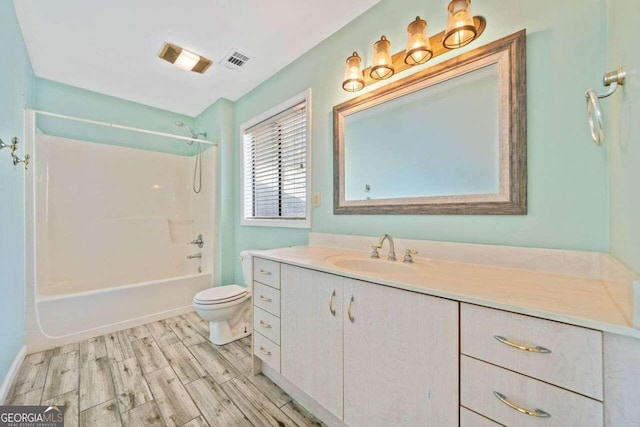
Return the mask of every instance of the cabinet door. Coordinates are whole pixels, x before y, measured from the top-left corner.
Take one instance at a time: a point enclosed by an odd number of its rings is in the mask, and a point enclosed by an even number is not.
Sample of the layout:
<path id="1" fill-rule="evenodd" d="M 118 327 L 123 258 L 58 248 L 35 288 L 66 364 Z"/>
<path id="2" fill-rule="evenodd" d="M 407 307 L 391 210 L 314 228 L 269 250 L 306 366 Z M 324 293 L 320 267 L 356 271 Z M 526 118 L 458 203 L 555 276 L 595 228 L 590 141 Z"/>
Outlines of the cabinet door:
<path id="1" fill-rule="evenodd" d="M 304 392 L 314 399 L 341 420 L 343 416 L 343 312 L 342 303 L 343 299 L 342 288 L 343 278 L 315 271 L 282 264 L 281 276 L 281 374 Z"/>
<path id="2" fill-rule="evenodd" d="M 459 304 L 452 301 L 349 279 L 344 279 L 344 422 L 351 426 L 458 426 L 459 398 L 459 371 L 458 316 Z"/>

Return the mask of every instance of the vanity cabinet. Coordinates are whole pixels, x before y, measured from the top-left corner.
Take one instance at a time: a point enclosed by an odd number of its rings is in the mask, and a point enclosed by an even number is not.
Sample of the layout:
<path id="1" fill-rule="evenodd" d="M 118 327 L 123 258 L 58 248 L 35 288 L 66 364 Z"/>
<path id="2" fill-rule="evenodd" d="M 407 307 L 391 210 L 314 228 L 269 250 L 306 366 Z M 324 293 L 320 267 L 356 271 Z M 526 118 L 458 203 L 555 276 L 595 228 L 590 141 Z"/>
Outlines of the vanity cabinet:
<path id="1" fill-rule="evenodd" d="M 589 323 L 593 328 L 566 323 L 540 310 L 540 318 L 457 300 L 457 294 L 451 294 L 450 299 L 427 295 L 427 291 L 416 286 L 413 291 L 402 289 L 410 285 L 385 280 L 384 284 L 353 279 L 349 271 L 325 273 L 311 268 L 292 266 L 301 259 L 297 255 L 277 261 L 254 258 L 254 373 L 261 370 L 329 426 L 458 426 L 463 427 L 538 426 L 623 427 L 640 426 L 640 339 L 599 329 L 597 321 Z M 330 252 L 322 249 L 317 257 L 324 260 Z M 317 268 L 326 268 L 319 260 Z"/>
<path id="2" fill-rule="evenodd" d="M 253 312 L 253 352 L 255 356 L 271 367 L 277 372 L 280 372 L 281 359 L 280 336 L 281 329 L 280 324 L 280 263 L 254 257 L 253 270 L 253 301 L 254 305 Z"/>
<path id="3" fill-rule="evenodd" d="M 467 304 L 461 304 L 461 405 L 503 425 L 534 426 L 540 425 L 559 426 L 601 427 L 603 423 L 603 355 L 602 333 L 598 331 L 513 313 Z"/>
<path id="4" fill-rule="evenodd" d="M 458 426 L 458 352 L 458 306 L 457 302 L 350 279 L 344 279 L 344 422 L 351 426 Z"/>
<path id="5" fill-rule="evenodd" d="M 400 290 L 283 264 L 281 270 L 281 375 L 346 424 L 352 426 L 403 426 L 421 425 L 458 426 L 458 306 L 456 302 Z"/>
<path id="6" fill-rule="evenodd" d="M 339 419 L 343 418 L 343 277 L 337 276 L 283 264 L 281 270 L 281 374 Z"/>

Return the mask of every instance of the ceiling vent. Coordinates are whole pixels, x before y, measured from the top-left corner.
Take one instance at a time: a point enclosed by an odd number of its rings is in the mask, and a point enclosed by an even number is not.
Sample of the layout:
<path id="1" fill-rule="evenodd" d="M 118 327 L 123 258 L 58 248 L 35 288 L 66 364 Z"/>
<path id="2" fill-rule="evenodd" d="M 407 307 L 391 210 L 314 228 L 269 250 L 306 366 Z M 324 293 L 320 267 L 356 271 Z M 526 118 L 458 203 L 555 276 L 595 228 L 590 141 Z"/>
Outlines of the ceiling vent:
<path id="1" fill-rule="evenodd" d="M 246 65 L 251 59 L 250 57 L 240 52 L 235 49 L 231 49 L 220 63 L 220 64 L 232 70 L 237 70 L 245 67 Z"/>

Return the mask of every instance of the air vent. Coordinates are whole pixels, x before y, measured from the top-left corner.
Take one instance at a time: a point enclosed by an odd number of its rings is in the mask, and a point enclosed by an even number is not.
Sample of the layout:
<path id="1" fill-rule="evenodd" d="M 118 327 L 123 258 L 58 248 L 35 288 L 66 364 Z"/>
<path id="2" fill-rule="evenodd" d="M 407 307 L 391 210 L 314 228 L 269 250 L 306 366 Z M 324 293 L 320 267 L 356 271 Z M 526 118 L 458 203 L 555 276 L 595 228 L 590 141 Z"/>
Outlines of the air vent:
<path id="1" fill-rule="evenodd" d="M 228 53 L 220 63 L 222 65 L 229 69 L 236 70 L 244 67 L 251 59 L 250 57 L 240 52 L 235 49 L 231 49 Z"/>

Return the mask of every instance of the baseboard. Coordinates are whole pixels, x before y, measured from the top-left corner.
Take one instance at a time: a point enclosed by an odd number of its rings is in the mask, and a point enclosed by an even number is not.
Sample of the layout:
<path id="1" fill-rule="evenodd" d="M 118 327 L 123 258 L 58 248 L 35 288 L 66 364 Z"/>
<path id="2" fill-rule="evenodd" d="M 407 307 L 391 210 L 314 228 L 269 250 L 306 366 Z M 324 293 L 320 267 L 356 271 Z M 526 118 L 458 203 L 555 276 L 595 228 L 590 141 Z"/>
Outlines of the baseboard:
<path id="1" fill-rule="evenodd" d="M 11 386 L 13 382 L 17 376 L 21 366 L 26 356 L 27 350 L 26 344 L 20 350 L 14 359 L 11 366 L 4 379 L 0 388 L 0 402 L 4 403 L 9 393 Z"/>

